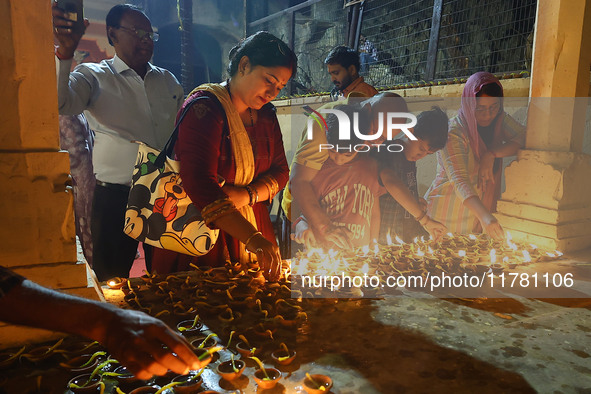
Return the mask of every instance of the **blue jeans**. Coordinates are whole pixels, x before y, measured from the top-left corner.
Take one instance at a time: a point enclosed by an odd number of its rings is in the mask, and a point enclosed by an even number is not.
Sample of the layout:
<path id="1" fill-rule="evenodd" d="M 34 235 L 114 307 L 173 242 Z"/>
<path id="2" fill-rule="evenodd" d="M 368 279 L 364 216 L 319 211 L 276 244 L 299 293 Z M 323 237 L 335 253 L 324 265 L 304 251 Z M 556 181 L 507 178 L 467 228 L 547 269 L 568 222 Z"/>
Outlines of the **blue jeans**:
<path id="1" fill-rule="evenodd" d="M 362 52 L 361 54 L 360 52 L 360 73 L 366 73 L 370 70 L 369 69 L 370 64 L 375 62 L 375 60 L 370 54 L 366 52 Z"/>

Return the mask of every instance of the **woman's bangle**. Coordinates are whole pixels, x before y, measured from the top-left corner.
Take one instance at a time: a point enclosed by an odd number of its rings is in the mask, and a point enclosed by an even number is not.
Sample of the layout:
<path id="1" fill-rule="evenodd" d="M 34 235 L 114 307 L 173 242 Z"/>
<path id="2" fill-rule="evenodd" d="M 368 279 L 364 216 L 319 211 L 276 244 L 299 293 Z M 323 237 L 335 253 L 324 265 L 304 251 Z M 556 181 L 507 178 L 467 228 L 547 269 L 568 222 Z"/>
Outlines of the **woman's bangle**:
<path id="1" fill-rule="evenodd" d="M 415 220 L 420 223 L 423 218 L 427 215 L 427 212 L 425 211 L 423 211 L 421 215 L 419 217 L 415 217 Z"/>
<path id="2" fill-rule="evenodd" d="M 419 222 L 420 225 L 424 227 L 428 222 L 430 219 L 430 217 L 426 215 L 424 217 L 423 216 Z M 425 221 L 423 224 L 422 221 L 425 220 Z"/>
<path id="3" fill-rule="evenodd" d="M 245 244 L 245 247 L 247 247 L 249 243 L 254 237 L 258 235 L 262 235 L 263 234 L 259 231 L 254 232 L 250 237 L 249 235 L 249 237 L 244 244 Z"/>
<path id="4" fill-rule="evenodd" d="M 253 205 L 257 203 L 258 203 L 259 199 L 259 195 L 258 191 L 254 185 L 251 189 L 254 191 L 254 201 Z"/>
<path id="5" fill-rule="evenodd" d="M 247 191 L 249 195 L 249 201 L 248 205 L 251 206 L 255 205 L 254 204 L 254 200 L 255 198 L 254 193 L 252 189 L 249 185 L 246 185 L 245 188 Z"/>

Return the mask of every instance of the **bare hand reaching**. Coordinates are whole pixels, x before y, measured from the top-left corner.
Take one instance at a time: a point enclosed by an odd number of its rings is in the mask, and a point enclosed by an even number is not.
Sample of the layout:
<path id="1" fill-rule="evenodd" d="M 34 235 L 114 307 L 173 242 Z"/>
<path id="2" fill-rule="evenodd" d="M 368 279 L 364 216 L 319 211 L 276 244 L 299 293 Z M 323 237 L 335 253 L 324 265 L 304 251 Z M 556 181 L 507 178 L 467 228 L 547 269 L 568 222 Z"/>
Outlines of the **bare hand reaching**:
<path id="1" fill-rule="evenodd" d="M 498 221 L 492 214 L 487 214 L 489 215 L 484 216 L 481 224 L 486 233 L 494 239 L 498 240 L 502 240 L 505 238 L 504 231 L 502 227 Z"/>
<path id="2" fill-rule="evenodd" d="M 352 235 L 351 231 L 344 227 L 337 227 L 331 225 L 327 231 L 326 230 L 325 240 L 328 247 L 335 247 L 341 249 L 350 249 L 354 247 L 351 241 Z"/>
<path id="3" fill-rule="evenodd" d="M 489 182 L 493 182 L 494 180 L 493 168 L 495 159 L 494 155 L 489 151 L 488 151 L 482 156 L 479 167 L 478 187 L 482 188 L 486 187 Z"/>
<path id="4" fill-rule="evenodd" d="M 276 281 L 280 278 L 281 258 L 278 246 L 277 246 L 265 238 L 262 234 L 258 233 L 249 240 L 246 245 L 247 250 L 257 255 L 257 259 L 260 265 L 264 275 L 269 281 Z"/>
<path id="5" fill-rule="evenodd" d="M 97 338 L 109 351 L 110 353 L 140 379 L 148 379 L 154 375 L 164 375 L 169 369 L 179 374 L 186 374 L 190 370 L 194 370 L 202 368 L 200 362 L 185 339 L 159 320 L 141 312 L 130 310 L 116 309 L 111 317 L 105 320 L 102 338 Z"/>
<path id="6" fill-rule="evenodd" d="M 446 226 L 439 222 L 434 220 L 427 216 L 427 220 L 425 224 L 423 226 L 431 236 L 432 237 L 434 241 L 438 241 L 442 236 L 448 232 L 448 230 Z"/>
<path id="7" fill-rule="evenodd" d="M 304 245 L 308 249 L 317 247 L 318 245 L 312 229 L 309 228 L 308 223 L 304 220 L 300 220 L 296 225 L 295 232 L 292 236 L 292 239 L 299 243 Z"/>

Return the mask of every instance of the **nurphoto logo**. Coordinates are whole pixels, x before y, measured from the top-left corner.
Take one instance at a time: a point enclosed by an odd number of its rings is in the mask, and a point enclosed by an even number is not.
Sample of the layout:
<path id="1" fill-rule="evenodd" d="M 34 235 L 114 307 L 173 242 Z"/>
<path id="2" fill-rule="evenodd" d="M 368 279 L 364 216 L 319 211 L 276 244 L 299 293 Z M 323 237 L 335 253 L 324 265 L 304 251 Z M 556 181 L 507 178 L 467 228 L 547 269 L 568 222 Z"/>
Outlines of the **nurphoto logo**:
<path id="1" fill-rule="evenodd" d="M 333 114 L 337 117 L 339 130 L 339 141 L 347 142 L 351 140 L 351 129 L 357 138 L 368 143 L 352 145 L 353 144 L 319 144 L 319 151 L 334 149 L 338 152 L 348 151 L 349 152 L 367 152 L 373 147 L 377 148 L 378 153 L 383 148 L 390 152 L 399 152 L 403 150 L 403 145 L 394 143 L 390 144 L 384 144 L 385 141 L 391 141 L 401 132 L 405 134 L 410 140 L 416 141 L 417 139 L 410 130 L 417 124 L 417 117 L 411 113 L 401 112 L 396 112 L 378 113 L 378 128 L 373 134 L 362 133 L 359 129 L 359 114 L 354 111 L 352 121 L 347 114 L 342 111 L 335 109 L 322 109 L 315 110 L 308 106 L 304 106 L 305 113 L 308 117 L 307 124 L 307 136 L 308 140 L 313 140 L 313 126 L 315 121 L 325 133 L 328 128 L 326 121 L 321 114 Z M 410 120 L 410 122 L 398 123 L 402 120 Z M 375 143 L 370 143 L 370 141 L 375 141 Z M 386 125 L 383 124 L 385 119 Z M 397 129 L 396 133 L 392 132 Z"/>

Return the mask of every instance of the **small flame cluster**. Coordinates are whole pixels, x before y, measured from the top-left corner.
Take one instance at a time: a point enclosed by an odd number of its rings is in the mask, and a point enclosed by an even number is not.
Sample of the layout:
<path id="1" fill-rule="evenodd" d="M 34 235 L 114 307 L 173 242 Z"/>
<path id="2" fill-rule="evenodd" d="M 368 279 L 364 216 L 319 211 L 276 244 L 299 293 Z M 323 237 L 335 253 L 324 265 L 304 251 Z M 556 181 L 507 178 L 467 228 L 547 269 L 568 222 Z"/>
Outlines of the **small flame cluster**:
<path id="1" fill-rule="evenodd" d="M 545 251 L 532 244 L 516 244 L 508 232 L 505 241 L 494 240 L 483 234 L 456 235 L 449 233 L 437 242 L 423 237 L 417 238 L 411 243 L 406 243 L 397 236 L 393 241 L 388 234 L 387 245 L 380 245 L 374 240 L 373 244 L 350 250 L 336 250 L 310 249 L 305 252 L 299 252 L 292 262 L 291 273 L 295 275 L 314 275 L 318 276 L 335 275 L 357 275 L 361 274 L 376 275 L 425 275 L 429 272 L 437 274 L 443 271 L 450 274 L 479 273 L 491 270 L 497 272 L 540 261 L 557 259 L 563 254 L 558 251 Z"/>

